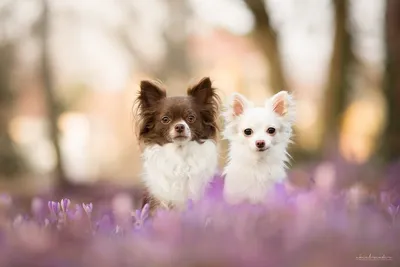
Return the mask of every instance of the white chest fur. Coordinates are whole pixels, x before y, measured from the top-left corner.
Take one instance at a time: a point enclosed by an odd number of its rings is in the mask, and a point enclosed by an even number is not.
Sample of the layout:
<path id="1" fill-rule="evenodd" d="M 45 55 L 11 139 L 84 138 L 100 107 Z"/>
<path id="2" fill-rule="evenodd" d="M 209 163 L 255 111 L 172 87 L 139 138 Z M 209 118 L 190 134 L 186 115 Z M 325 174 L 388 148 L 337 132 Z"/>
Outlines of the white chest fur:
<path id="1" fill-rule="evenodd" d="M 143 179 L 151 194 L 161 201 L 167 202 L 179 206 L 183 206 L 188 199 L 197 200 L 202 196 L 206 187 L 213 177 L 217 167 L 218 161 L 218 156 L 216 144 L 211 140 L 207 140 L 201 144 L 191 141 L 181 146 L 171 143 L 162 146 L 154 145 L 146 147 L 142 155 L 144 166 L 144 170 Z"/>
<path id="2" fill-rule="evenodd" d="M 224 171 L 225 176 L 224 191 L 224 197 L 226 201 L 233 204 L 244 201 L 248 201 L 252 203 L 257 203 L 265 201 L 269 190 L 272 189 L 275 183 L 282 181 L 286 178 L 285 163 L 287 156 L 284 150 L 279 148 L 272 151 L 268 151 L 266 155 L 262 157 L 254 152 L 249 153 L 240 147 L 232 146 L 231 147 L 229 154 L 230 159 Z"/>

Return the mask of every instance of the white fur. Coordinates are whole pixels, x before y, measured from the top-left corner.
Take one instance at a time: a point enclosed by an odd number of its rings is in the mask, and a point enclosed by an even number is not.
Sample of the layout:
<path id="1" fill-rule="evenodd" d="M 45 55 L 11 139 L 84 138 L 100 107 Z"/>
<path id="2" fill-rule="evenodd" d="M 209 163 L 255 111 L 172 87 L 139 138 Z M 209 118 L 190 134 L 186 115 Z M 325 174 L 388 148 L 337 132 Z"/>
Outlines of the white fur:
<path id="1" fill-rule="evenodd" d="M 206 187 L 212 178 L 217 168 L 218 160 L 217 146 L 213 140 L 205 140 L 203 144 L 194 141 L 190 141 L 183 144 L 173 143 L 169 143 L 162 146 L 158 145 L 154 145 L 146 147 L 142 155 L 144 163 L 144 172 L 143 179 L 151 194 L 163 202 L 169 203 L 181 208 L 189 199 L 196 201 L 202 197 Z"/>
<path id="2" fill-rule="evenodd" d="M 239 115 L 234 115 L 234 110 L 232 106 L 228 107 L 225 116 L 226 123 L 224 131 L 224 137 L 229 140 L 229 161 L 224 170 L 225 177 L 224 196 L 227 202 L 234 203 L 245 201 L 256 203 L 265 201 L 268 191 L 276 182 L 280 182 L 284 180 L 286 176 L 285 170 L 289 155 L 286 150 L 292 134 L 292 124 L 294 120 L 294 105 L 291 96 L 285 92 L 281 92 L 266 101 L 264 107 L 256 107 L 242 95 L 236 94 L 233 97 L 241 103 L 243 108 L 243 113 Z M 273 104 L 277 96 L 285 97 L 287 111 L 285 115 L 281 116 L 273 111 Z M 266 151 L 257 151 L 255 144 L 256 140 L 263 140 L 268 148 Z M 251 128 L 254 133 L 250 136 L 245 136 L 242 131 L 247 128 Z M 276 133 L 272 136 L 265 131 L 270 127 L 276 128 Z"/>

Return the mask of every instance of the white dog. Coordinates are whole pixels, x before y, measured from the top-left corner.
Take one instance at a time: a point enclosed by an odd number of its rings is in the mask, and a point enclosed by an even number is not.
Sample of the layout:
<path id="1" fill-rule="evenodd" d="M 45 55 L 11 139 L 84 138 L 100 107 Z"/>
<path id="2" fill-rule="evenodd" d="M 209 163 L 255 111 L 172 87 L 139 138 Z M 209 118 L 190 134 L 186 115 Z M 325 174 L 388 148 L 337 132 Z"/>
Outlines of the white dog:
<path id="1" fill-rule="evenodd" d="M 224 115 L 225 121 L 224 138 L 229 140 L 229 161 L 224 171 L 225 176 L 224 197 L 226 201 L 233 204 L 238 202 L 247 201 L 251 203 L 257 203 L 265 201 L 267 193 L 276 183 L 284 180 L 286 176 L 285 168 L 289 158 L 287 151 L 288 144 L 291 142 L 292 130 L 292 126 L 295 116 L 295 106 L 291 95 L 285 91 L 281 91 L 266 101 L 264 107 L 256 107 L 242 95 L 235 93 L 232 97 L 227 110 Z"/>

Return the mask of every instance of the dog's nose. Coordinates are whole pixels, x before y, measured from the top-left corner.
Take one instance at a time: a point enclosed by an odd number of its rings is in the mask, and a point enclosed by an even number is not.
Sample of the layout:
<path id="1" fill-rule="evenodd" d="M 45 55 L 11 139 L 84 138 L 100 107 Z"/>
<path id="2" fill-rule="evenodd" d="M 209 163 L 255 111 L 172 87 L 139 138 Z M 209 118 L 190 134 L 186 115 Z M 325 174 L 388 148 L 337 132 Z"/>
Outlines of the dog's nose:
<path id="1" fill-rule="evenodd" d="M 183 133 L 185 129 L 185 126 L 182 124 L 179 124 L 175 125 L 175 131 L 178 133 Z"/>
<path id="2" fill-rule="evenodd" d="M 265 141 L 261 140 L 257 140 L 256 143 L 256 147 L 259 148 L 264 148 L 265 146 Z"/>

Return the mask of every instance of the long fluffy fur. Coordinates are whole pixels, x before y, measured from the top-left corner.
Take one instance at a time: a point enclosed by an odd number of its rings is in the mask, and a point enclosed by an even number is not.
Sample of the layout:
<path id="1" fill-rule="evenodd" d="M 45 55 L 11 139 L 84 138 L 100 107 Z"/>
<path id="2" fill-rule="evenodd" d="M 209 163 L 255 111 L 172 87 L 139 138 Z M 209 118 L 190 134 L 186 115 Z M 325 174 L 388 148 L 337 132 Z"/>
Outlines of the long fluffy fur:
<path id="1" fill-rule="evenodd" d="M 141 90 L 139 90 L 139 91 L 133 105 L 133 116 L 135 123 L 134 122 L 135 128 L 135 134 L 140 146 L 144 146 L 141 136 L 146 129 L 146 127 L 151 127 L 153 123 L 149 120 L 154 114 L 156 112 L 156 108 L 146 107 L 143 104 L 143 97 L 144 97 Z M 159 81 L 151 81 L 151 83 L 155 85 L 163 91 L 166 97 L 166 90 L 162 83 Z"/>
<path id="2" fill-rule="evenodd" d="M 200 111 L 206 119 L 206 124 L 211 128 L 214 133 L 213 134 L 213 138 L 216 139 L 219 131 L 220 130 L 220 126 L 218 122 L 221 103 L 221 99 L 217 93 L 217 89 L 210 84 L 211 92 L 211 96 L 206 103 L 202 105 L 202 109 Z M 187 93 L 188 95 L 192 95 L 195 93 L 196 87 L 192 86 L 187 89 Z M 209 78 L 204 78 L 198 83 L 200 84 L 204 82 L 204 81 Z"/>
<path id="3" fill-rule="evenodd" d="M 145 202 L 150 203 L 151 211 L 158 207 L 167 208 L 175 207 L 179 208 L 189 199 L 199 199 L 216 171 L 218 160 L 218 154 L 216 142 L 219 130 L 218 117 L 220 99 L 209 78 L 204 78 L 195 85 L 188 88 L 185 96 L 167 97 L 166 90 L 158 84 L 147 81 L 141 81 L 141 90 L 136 100 L 136 133 L 141 149 L 144 166 L 143 181 L 148 191 Z M 172 138 L 175 132 L 174 127 L 178 123 L 187 127 L 185 131 L 190 139 L 180 142 Z M 170 118 L 169 122 L 164 123 L 161 119 L 165 117 Z M 191 116 L 197 118 L 191 122 L 187 119 Z"/>
<path id="4" fill-rule="evenodd" d="M 254 202 L 263 202 L 268 191 L 274 183 L 283 181 L 286 176 L 285 171 L 290 158 L 287 152 L 287 147 L 291 142 L 292 132 L 292 126 L 295 120 L 295 104 L 292 96 L 282 92 L 266 100 L 264 107 L 254 107 L 254 104 L 239 94 L 234 94 L 231 99 L 223 114 L 226 122 L 223 133 L 225 139 L 229 140 L 229 145 L 228 162 L 225 168 L 224 172 L 226 176 L 224 192 L 225 199 L 229 202 L 240 202 L 243 200 Z M 283 93 L 285 97 L 285 113 L 281 116 L 274 111 L 274 103 Z M 267 151 L 260 152 L 254 149 L 254 139 L 258 140 L 259 137 L 269 143 Z M 244 137 L 243 130 L 239 125 L 255 125 L 253 137 Z M 239 115 L 234 114 L 234 108 L 232 103 L 234 99 L 242 104 L 244 112 Z M 270 123 L 279 125 L 274 135 L 268 136 L 264 132 Z M 266 116 L 265 121 L 263 116 Z"/>

